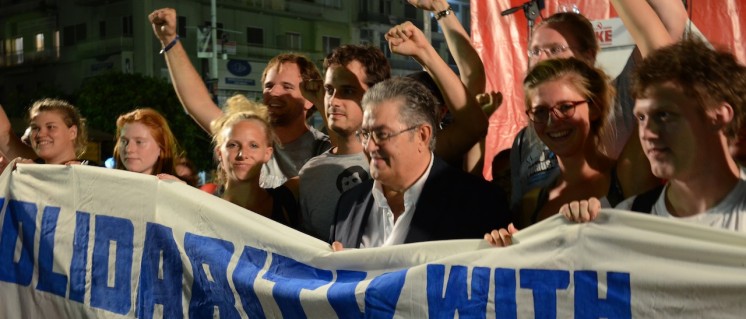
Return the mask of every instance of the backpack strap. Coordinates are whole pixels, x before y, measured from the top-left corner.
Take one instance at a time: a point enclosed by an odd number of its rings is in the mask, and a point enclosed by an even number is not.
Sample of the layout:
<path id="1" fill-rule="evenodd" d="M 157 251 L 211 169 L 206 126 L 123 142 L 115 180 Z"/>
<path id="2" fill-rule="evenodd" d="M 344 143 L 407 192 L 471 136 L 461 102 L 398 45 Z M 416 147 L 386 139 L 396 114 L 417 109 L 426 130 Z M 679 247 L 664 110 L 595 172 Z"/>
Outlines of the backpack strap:
<path id="1" fill-rule="evenodd" d="M 653 189 L 641 194 L 636 196 L 634 200 L 630 209 L 632 211 L 650 214 L 653 206 L 657 200 L 664 189 L 664 184 Z"/>

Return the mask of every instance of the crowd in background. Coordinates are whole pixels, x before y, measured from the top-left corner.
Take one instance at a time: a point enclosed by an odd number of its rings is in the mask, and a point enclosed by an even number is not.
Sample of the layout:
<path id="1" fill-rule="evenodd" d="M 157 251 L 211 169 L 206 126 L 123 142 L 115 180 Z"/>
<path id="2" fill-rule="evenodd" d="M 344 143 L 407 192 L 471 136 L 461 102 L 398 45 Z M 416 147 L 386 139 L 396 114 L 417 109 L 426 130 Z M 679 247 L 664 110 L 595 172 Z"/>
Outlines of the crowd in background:
<path id="1" fill-rule="evenodd" d="M 195 169 L 180 147 L 164 116 L 150 107 L 140 107 L 117 118 L 113 168 L 186 183 L 232 203 L 332 244 L 333 249 L 375 247 L 434 240 L 481 238 L 496 246 L 510 245 L 513 233 L 558 213 L 572 221 L 591 222 L 603 208 L 618 208 L 742 232 L 746 230 L 746 184 L 742 165 L 746 165 L 746 129 L 742 129 L 746 104 L 746 68 L 729 52 L 712 48 L 700 35 L 689 33 L 686 11 L 680 0 L 610 0 L 638 45 L 619 76 L 611 80 L 595 63 L 600 48 L 590 21 L 577 12 L 559 12 L 540 21 L 531 32 L 528 51 L 529 67 L 523 83 L 528 124 L 515 138 L 513 147 L 492 160 L 494 181 L 486 181 L 481 174 L 488 117 L 502 104 L 500 92 L 486 92 L 486 71 L 465 30 L 445 0 L 409 1 L 412 5 L 432 13 L 442 30 L 459 72 L 453 72 L 418 27 L 408 22 L 392 27 L 385 35 L 392 53 L 414 58 L 425 71 L 392 78 L 389 63 L 379 48 L 348 43 L 335 49 L 323 60 L 323 71 L 302 54 L 284 53 L 270 59 L 262 75 L 263 99 L 258 103 L 238 94 L 221 106 L 216 104 L 177 36 L 176 9 L 157 9 L 148 16 L 155 36 L 160 42 L 175 91 L 184 109 L 212 139 L 215 162 L 215 179 L 198 186 Z M 30 105 L 26 135 L 17 138 L 4 111 L 0 107 L 0 151 L 5 166 L 13 158 L 17 163 L 98 165 L 81 159 L 87 140 L 84 116 L 67 101 L 47 98 Z M 320 131 L 307 124 L 307 118 L 316 111 L 326 124 Z"/>

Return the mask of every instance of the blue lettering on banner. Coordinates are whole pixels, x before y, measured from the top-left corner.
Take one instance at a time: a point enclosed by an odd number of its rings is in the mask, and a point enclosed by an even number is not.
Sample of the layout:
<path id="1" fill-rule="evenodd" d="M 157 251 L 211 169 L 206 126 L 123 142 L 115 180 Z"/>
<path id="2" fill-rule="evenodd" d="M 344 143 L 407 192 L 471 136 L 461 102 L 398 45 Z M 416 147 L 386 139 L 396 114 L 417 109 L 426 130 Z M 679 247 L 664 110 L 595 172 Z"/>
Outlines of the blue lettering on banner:
<path id="1" fill-rule="evenodd" d="M 236 268 L 233 273 L 233 282 L 240 299 L 244 310 L 249 318 L 261 319 L 265 319 L 266 317 L 254 288 L 255 280 L 259 272 L 263 267 L 266 261 L 268 254 L 266 251 L 255 248 L 249 246 L 245 246 L 243 252 L 238 261 Z"/>
<path id="2" fill-rule="evenodd" d="M 273 253 L 271 265 L 263 278 L 276 282 L 275 283 L 272 294 L 280 309 L 284 318 L 306 318 L 300 300 L 300 293 L 302 289 L 311 290 L 316 289 L 331 282 L 332 278 L 332 272 L 327 270 L 318 269 L 299 262 L 293 259 L 279 255 Z"/>
<path id="3" fill-rule="evenodd" d="M 336 279 L 327 292 L 328 299 L 332 307 L 340 319 L 359 319 L 364 317 L 358 305 L 355 295 L 355 290 L 360 281 L 364 280 L 368 276 L 366 272 L 343 270 L 338 270 Z"/>
<path id="4" fill-rule="evenodd" d="M 404 269 L 395 272 L 387 273 L 381 275 L 373 279 L 366 290 L 365 299 L 365 318 L 388 319 L 393 318 L 401 291 L 403 287 L 408 269 Z"/>
<path id="5" fill-rule="evenodd" d="M 498 317 L 508 319 L 517 318 L 516 284 L 516 273 L 515 269 L 505 268 L 496 268 L 494 272 L 495 297 L 494 299 L 495 313 L 499 315 Z"/>
<path id="6" fill-rule="evenodd" d="M 556 290 L 561 289 L 567 289 L 569 285 L 569 271 L 561 270 L 527 269 L 521 269 L 520 274 L 521 288 L 525 288 L 532 289 L 534 305 L 535 318 L 545 318 L 552 319 L 556 318 L 557 307 L 556 306 Z"/>
<path id="7" fill-rule="evenodd" d="M 10 200 L 7 207 L 0 237 L 0 280 L 26 286 L 30 284 L 32 277 L 34 265 L 33 258 L 36 223 L 37 206 L 32 203 Z M 18 262 L 14 261 L 16 244 L 19 236 L 21 236 L 21 254 Z"/>
<path id="8" fill-rule="evenodd" d="M 90 214 L 85 212 L 78 212 L 76 214 L 76 221 L 73 242 L 72 253 L 72 257 L 70 269 L 70 276 L 69 299 L 83 304 L 86 290 L 86 276 L 87 256 L 90 226 Z"/>
<path id="9" fill-rule="evenodd" d="M 42 217 L 42 227 L 40 233 L 39 253 L 38 262 L 39 270 L 38 281 L 36 289 L 52 293 L 62 297 L 66 297 L 67 281 L 67 275 L 56 273 L 53 271 L 54 259 L 54 240 L 56 231 L 56 227 L 60 209 L 59 207 L 47 206 L 44 210 Z"/>
<path id="10" fill-rule="evenodd" d="M 485 318 L 489 289 L 490 268 L 476 267 L 472 268 L 471 291 L 471 298 L 469 298 L 469 292 L 467 288 L 467 274 L 468 268 L 464 266 L 455 265 L 451 267 L 445 292 L 443 292 L 443 282 L 445 279 L 445 265 L 427 265 L 427 286 L 428 312 L 430 318 L 454 318 L 457 311 L 459 317 L 476 318 Z"/>
<path id="11" fill-rule="evenodd" d="M 153 318 L 157 304 L 162 306 L 164 319 L 184 317 L 182 301 L 185 293 L 192 292 L 188 310 L 190 318 L 211 318 L 218 312 L 221 318 L 241 318 L 234 295 L 239 296 L 241 306 L 249 318 L 267 318 L 254 287 L 256 280 L 268 262 L 269 252 L 245 245 L 230 279 L 227 275 L 235 244 L 226 240 L 186 233 L 183 240 L 183 252 L 190 261 L 193 279 L 191 290 L 183 288 L 185 273 L 181 250 L 170 227 L 154 223 L 146 223 L 143 243 L 134 243 L 134 225 L 130 219 L 95 214 L 95 228 L 92 252 L 89 252 L 91 213 L 76 211 L 71 247 L 56 247 L 55 239 L 62 208 L 49 205 L 42 210 L 40 225 L 36 224 L 39 208 L 36 204 L 8 199 L 0 235 L 0 280 L 26 287 L 33 281 L 34 265 L 39 264 L 36 290 L 64 298 L 69 284 L 68 299 L 82 304 L 89 292 L 91 307 L 125 315 L 131 312 L 133 267 L 138 267 L 139 277 L 135 316 L 142 319 Z M 535 318 L 557 318 L 558 290 L 568 290 L 571 270 L 493 268 L 458 265 L 428 264 L 425 269 L 428 316 L 434 318 L 446 317 L 485 318 L 489 301 L 490 285 L 494 285 L 494 311 L 498 318 L 517 318 L 517 289 L 531 289 Z M 364 311 L 358 306 L 356 289 L 369 275 L 364 271 L 336 270 L 336 280 L 331 270 L 320 269 L 281 255 L 273 254 L 263 278 L 273 282 L 272 296 L 284 318 L 307 318 L 300 299 L 302 290 L 316 290 L 328 284 L 326 299 L 338 318 L 393 318 L 407 277 L 407 269 L 382 274 L 371 279 L 364 293 Z M 600 299 L 598 272 L 591 270 L 573 271 L 575 318 L 631 319 L 631 294 L 630 273 L 606 272 L 606 296 Z M 55 251 L 65 248 L 72 251 L 69 273 L 54 272 Z M 134 246 L 142 247 L 142 258 L 139 264 L 133 264 Z M 39 238 L 38 255 L 34 255 L 34 238 Z M 0 198 L 0 208 L 6 203 L 5 198 Z M 110 257 L 113 242 L 117 246 Z M 87 255 L 93 256 L 89 266 Z M 16 251 L 20 242 L 20 257 Z M 491 271 L 495 277 L 490 281 Z"/>
<path id="12" fill-rule="evenodd" d="M 104 309 L 119 314 L 127 314 L 131 307 L 131 281 L 134 227 L 130 219 L 99 215 L 95 219 L 95 229 L 91 276 L 91 294 L 90 303 L 92 307 Z M 109 269 L 109 251 L 111 242 L 116 243 L 113 269 Z M 109 271 L 114 271 L 114 283 L 111 288 L 108 284 Z"/>
<path id="13" fill-rule="evenodd" d="M 137 317 L 143 319 L 153 318 L 153 312 L 156 304 L 161 304 L 163 309 L 163 318 L 183 318 L 182 301 L 182 289 L 183 267 L 177 245 L 173 237 L 172 228 L 153 223 L 147 223 L 141 264 L 137 302 Z"/>
<path id="14" fill-rule="evenodd" d="M 574 271 L 575 297 L 575 318 L 598 318 L 621 319 L 632 318 L 631 311 L 631 298 L 630 277 L 629 273 L 607 272 L 607 296 L 605 300 L 598 297 L 598 277 L 597 272 L 593 271 Z"/>
<path id="15" fill-rule="evenodd" d="M 227 279 L 227 269 L 235 247 L 231 242 L 215 238 L 186 233 L 184 240 L 184 249 L 191 263 L 194 279 L 192 287 L 192 295 L 189 307 L 189 318 L 213 318 L 216 306 L 221 318 L 241 318 L 234 305 L 235 299 Z M 207 267 L 212 278 L 209 278 L 203 266 Z"/>

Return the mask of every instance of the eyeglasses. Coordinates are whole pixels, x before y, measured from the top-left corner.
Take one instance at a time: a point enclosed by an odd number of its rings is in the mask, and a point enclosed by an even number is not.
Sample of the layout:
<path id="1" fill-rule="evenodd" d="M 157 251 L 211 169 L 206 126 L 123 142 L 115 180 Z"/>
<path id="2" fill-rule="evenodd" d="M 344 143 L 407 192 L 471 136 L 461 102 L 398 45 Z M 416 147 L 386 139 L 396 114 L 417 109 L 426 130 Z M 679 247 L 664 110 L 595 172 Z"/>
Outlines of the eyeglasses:
<path id="1" fill-rule="evenodd" d="M 545 124 L 549 121 L 550 113 L 554 114 L 555 118 L 562 119 L 571 118 L 574 114 L 575 109 L 578 105 L 590 102 L 587 100 L 582 100 L 580 101 L 573 101 L 563 102 L 558 104 L 551 107 L 539 106 L 527 111 L 526 112 L 530 120 L 535 123 L 540 124 Z"/>
<path id="2" fill-rule="evenodd" d="M 542 48 L 536 47 L 527 51 L 529 58 L 538 58 L 543 53 L 548 57 L 553 57 L 558 55 L 572 48 L 566 45 L 557 45 L 546 48 Z"/>
<path id="3" fill-rule="evenodd" d="M 367 145 L 371 138 L 372 138 L 375 143 L 379 145 L 392 138 L 401 134 L 415 129 L 421 125 L 416 125 L 411 127 L 410 127 L 397 132 L 391 133 L 384 132 L 380 131 L 374 131 L 360 130 L 356 132 L 356 135 L 360 141 L 363 145 Z"/>

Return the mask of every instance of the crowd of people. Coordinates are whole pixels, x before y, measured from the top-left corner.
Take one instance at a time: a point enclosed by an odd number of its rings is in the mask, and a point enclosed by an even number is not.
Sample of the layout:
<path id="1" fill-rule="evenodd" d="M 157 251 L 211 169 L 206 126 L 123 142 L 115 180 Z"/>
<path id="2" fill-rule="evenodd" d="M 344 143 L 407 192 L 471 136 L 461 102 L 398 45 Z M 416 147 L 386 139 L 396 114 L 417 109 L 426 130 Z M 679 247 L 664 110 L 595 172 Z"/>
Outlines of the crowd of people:
<path id="1" fill-rule="evenodd" d="M 392 53 L 414 58 L 425 71 L 394 78 L 384 53 L 377 47 L 349 44 L 336 48 L 323 60 L 323 75 L 306 56 L 286 52 L 271 59 L 262 75 L 263 99 L 257 103 L 237 94 L 221 106 L 216 104 L 177 36 L 177 11 L 171 8 L 157 9 L 148 16 L 155 36 L 161 43 L 173 86 L 185 111 L 213 138 L 217 177 L 201 189 L 243 208 L 329 242 L 333 249 L 376 247 L 433 240 L 483 238 L 494 246 L 510 245 L 513 233 L 558 213 L 575 222 L 592 222 L 603 208 L 620 208 L 737 231 L 746 231 L 746 184 L 742 166 L 746 157 L 744 118 L 746 103 L 746 68 L 729 52 L 712 48 L 706 41 L 688 32 L 686 11 L 680 0 L 611 0 L 638 47 L 619 76 L 612 80 L 595 65 L 599 47 L 591 22 L 579 13 L 563 12 L 547 17 L 532 30 L 529 41 L 529 69 L 523 83 L 528 126 L 517 135 L 508 156 L 500 153 L 493 163 L 495 180 L 489 183 L 481 175 L 488 116 L 501 104 L 501 94 L 486 91 L 485 69 L 465 30 L 445 0 L 408 1 L 417 8 L 432 12 L 440 26 L 459 72 L 454 72 L 414 24 L 407 22 L 393 27 L 385 36 Z M 58 164 L 91 164 L 80 159 L 87 138 L 84 118 L 72 104 L 58 99 L 40 99 L 30 107 L 27 139 L 14 135 L 7 117 L 0 107 L 0 154 L 19 163 Z M 195 168 L 185 159 L 166 117 L 151 108 L 138 108 L 116 119 L 115 168 L 196 185 Z M 306 124 L 307 114 L 318 110 L 328 135 Z M 509 176 L 509 183 L 497 176 Z"/>

